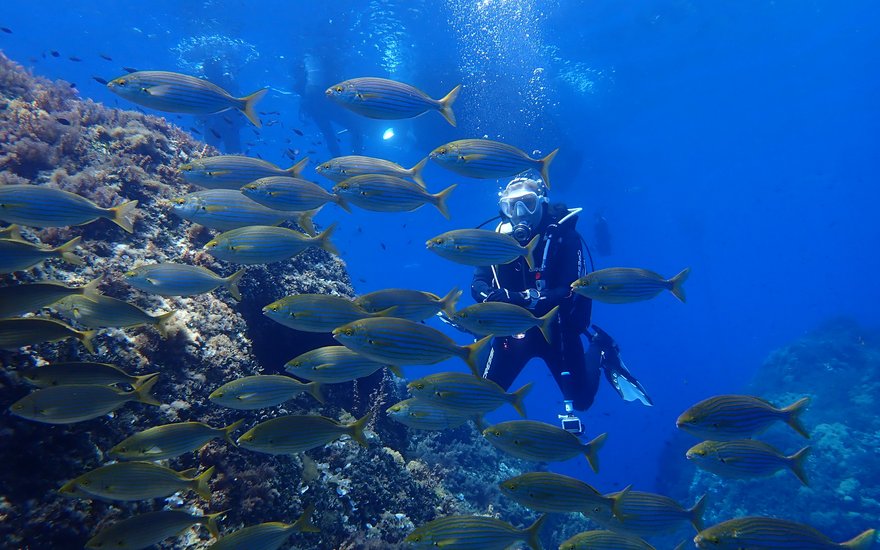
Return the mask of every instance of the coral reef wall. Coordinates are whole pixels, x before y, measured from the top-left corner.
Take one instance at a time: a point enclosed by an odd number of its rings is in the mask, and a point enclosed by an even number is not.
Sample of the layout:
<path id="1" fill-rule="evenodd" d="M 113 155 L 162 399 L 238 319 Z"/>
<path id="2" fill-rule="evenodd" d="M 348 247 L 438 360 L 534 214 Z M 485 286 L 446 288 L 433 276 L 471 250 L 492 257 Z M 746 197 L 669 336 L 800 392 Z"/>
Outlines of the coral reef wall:
<path id="1" fill-rule="evenodd" d="M 496 482 L 535 467 L 500 455 L 470 426 L 441 434 L 416 433 L 387 419 L 380 411 L 405 395 L 402 383 L 381 372 L 366 380 L 326 388 L 327 405 L 322 406 L 305 394 L 279 407 L 261 411 L 235 411 L 212 404 L 207 395 L 220 384 L 244 375 L 279 372 L 283 362 L 308 349 L 331 343 L 328 336 L 294 332 L 264 318 L 260 308 L 281 296 L 302 292 L 354 294 L 342 260 L 312 249 L 287 262 L 249 267 L 240 284 L 244 300 L 237 304 L 225 290 L 187 298 L 166 298 L 140 293 L 123 282 L 122 274 L 139 263 L 169 261 L 201 265 L 227 276 L 236 269 L 200 251 L 212 233 L 171 215 L 167 200 L 193 190 L 179 178 L 176 167 L 194 157 L 217 153 L 159 117 L 112 109 L 79 98 L 66 82 L 53 83 L 33 76 L 0 54 L 0 183 L 48 185 L 80 194 L 105 207 L 136 199 L 139 203 L 132 235 L 106 220 L 71 228 L 23 230 L 25 239 L 56 245 L 80 235 L 84 266 L 74 268 L 53 259 L 31 270 L 0 277 L 0 286 L 50 279 L 79 285 L 102 276 L 100 288 L 105 295 L 129 301 L 153 313 L 177 310 L 166 340 L 152 327 L 101 330 L 95 341 L 97 354 L 90 355 L 74 340 L 30 347 L 18 352 L 1 351 L 0 404 L 4 409 L 0 431 L 0 548 L 80 548 L 97 528 L 138 513 L 170 506 L 206 512 L 230 510 L 220 524 L 223 532 L 266 521 L 294 521 L 308 504 L 316 504 L 315 521 L 322 533 L 293 535 L 289 544 L 304 548 L 395 548 L 414 526 L 447 513 L 492 513 L 523 527 L 537 516 L 500 496 Z M 317 413 L 344 421 L 372 409 L 379 411 L 367 450 L 346 439 L 299 457 L 261 455 L 215 440 L 198 452 L 162 463 L 176 469 L 216 467 L 210 504 L 189 493 L 150 502 L 116 503 L 63 498 L 56 491 L 64 482 L 108 461 L 106 451 L 132 433 L 156 425 L 188 419 L 223 427 L 243 417 L 246 427 L 276 415 Z M 17 373 L 21 368 L 74 359 L 114 363 L 133 374 L 162 373 L 153 394 L 164 404 L 159 408 L 132 402 L 105 417 L 70 425 L 32 423 L 4 411 L 30 390 Z M 548 546 L 588 526 L 583 518 L 556 516 L 543 532 Z M 212 541 L 206 530 L 191 529 L 184 537 L 164 543 L 167 548 L 204 548 Z"/>
<path id="2" fill-rule="evenodd" d="M 708 494 L 706 525 L 743 515 L 766 515 L 799 521 L 813 526 L 837 541 L 846 540 L 868 528 L 877 526 L 880 510 L 880 453 L 880 334 L 869 332 L 846 320 L 834 320 L 799 340 L 772 353 L 762 366 L 746 393 L 762 396 L 778 406 L 787 405 L 804 396 L 811 396 L 811 403 L 802 418 L 811 436 L 807 441 L 782 423 L 760 437 L 789 456 L 807 444 L 812 448 L 805 467 L 810 486 L 802 486 L 791 472 L 782 471 L 770 478 L 751 480 L 724 479 L 685 463 L 684 449 L 698 441 L 685 434 L 677 438 L 674 453 L 665 463 L 683 465 L 683 469 L 668 472 L 666 490 L 686 501 L 692 501 L 700 495 Z"/>

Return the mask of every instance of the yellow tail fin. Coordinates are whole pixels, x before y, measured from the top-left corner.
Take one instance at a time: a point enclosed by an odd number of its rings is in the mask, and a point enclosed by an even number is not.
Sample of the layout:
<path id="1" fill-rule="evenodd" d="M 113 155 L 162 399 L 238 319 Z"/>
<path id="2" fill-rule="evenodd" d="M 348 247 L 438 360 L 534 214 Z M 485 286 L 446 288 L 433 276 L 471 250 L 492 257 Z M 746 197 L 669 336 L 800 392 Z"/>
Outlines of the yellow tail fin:
<path id="1" fill-rule="evenodd" d="M 238 271 L 225 278 L 224 279 L 224 285 L 235 300 L 240 301 L 242 298 L 240 291 L 237 285 L 240 279 L 245 272 L 245 268 L 243 268 Z"/>
<path id="2" fill-rule="evenodd" d="M 133 221 L 132 216 L 138 203 L 136 199 L 111 208 L 109 209 L 113 214 L 112 221 L 129 233 L 133 233 Z"/>
<path id="3" fill-rule="evenodd" d="M 192 484 L 192 488 L 199 496 L 205 500 L 210 501 L 212 496 L 209 484 L 210 479 L 214 472 L 215 468 L 216 467 L 212 466 L 204 472 L 191 480 Z"/>
<path id="4" fill-rule="evenodd" d="M 368 443 L 365 434 L 365 429 L 373 417 L 375 412 L 370 411 L 364 416 L 348 426 L 350 436 L 363 447 L 368 447 Z"/>
<path id="5" fill-rule="evenodd" d="M 268 88 L 264 88 L 244 97 L 238 99 L 239 105 L 237 106 L 250 121 L 253 124 L 259 129 L 261 126 L 261 122 L 255 109 L 256 104 L 263 98 L 268 91 Z"/>
<path id="6" fill-rule="evenodd" d="M 334 197 L 333 202 L 341 208 L 348 213 L 352 212 L 348 204 L 343 196 L 339 194 L 333 194 Z"/>
<path id="7" fill-rule="evenodd" d="M 63 244 L 49 251 L 50 252 L 59 256 L 62 260 L 74 265 L 80 266 L 84 264 L 82 259 L 72 252 L 72 249 L 76 247 L 82 238 L 78 236 Z"/>
<path id="8" fill-rule="evenodd" d="M 223 515 L 225 514 L 230 510 L 225 510 L 213 514 L 209 514 L 205 516 L 206 520 L 205 524 L 209 531 L 212 537 L 219 539 L 219 529 L 217 524 L 217 520 Z"/>
<path id="9" fill-rule="evenodd" d="M 313 221 L 314 216 L 324 207 L 322 206 L 315 209 L 296 213 L 293 218 L 296 224 L 309 236 L 316 236 L 317 234 Z"/>
<path id="10" fill-rule="evenodd" d="M 598 452 L 604 444 L 607 438 L 608 433 L 602 433 L 591 441 L 583 445 L 582 450 L 588 461 L 592 470 L 597 474 L 599 471 Z"/>
<path id="11" fill-rule="evenodd" d="M 314 238 L 317 242 L 317 246 L 332 254 L 339 256 L 339 252 L 330 240 L 330 238 L 338 225 L 335 222 Z"/>
<path id="12" fill-rule="evenodd" d="M 446 96 L 439 100 L 440 108 L 439 112 L 454 128 L 456 125 L 456 120 L 455 115 L 452 109 L 452 105 L 458 96 L 461 88 L 461 84 L 459 84 L 449 92 Z"/>
<path id="13" fill-rule="evenodd" d="M 790 469 L 798 478 L 804 486 L 809 486 L 808 480 L 804 466 L 805 458 L 810 454 L 810 447 L 808 446 L 803 448 L 791 456 L 787 457 Z"/>
<path id="14" fill-rule="evenodd" d="M 440 300 L 441 308 L 450 318 L 455 312 L 458 300 L 459 300 L 463 293 L 458 287 L 454 287 L 449 293 Z"/>
<path id="15" fill-rule="evenodd" d="M 145 380 L 141 385 L 135 386 L 134 391 L 134 398 L 139 402 L 156 406 L 160 406 L 162 404 L 151 395 L 152 390 L 159 378 L 159 374 L 155 374 L 154 376 Z"/>
<path id="16" fill-rule="evenodd" d="M 227 442 L 236 447 L 236 443 L 233 437 L 233 432 L 243 423 L 245 419 L 240 419 L 225 427 L 222 429 L 223 435 Z"/>
<path id="17" fill-rule="evenodd" d="M 430 157 L 425 157 L 410 169 L 408 171 L 407 169 L 408 175 L 413 181 L 424 189 L 427 189 L 426 185 L 422 177 L 422 172 Z"/>
<path id="18" fill-rule="evenodd" d="M 670 289 L 674 296 L 683 303 L 687 302 L 683 286 L 688 277 L 690 272 L 690 267 L 684 269 L 670 280 L 668 281 L 672 285 Z"/>
<path id="19" fill-rule="evenodd" d="M 545 339 L 549 343 L 551 343 L 551 328 L 560 307 L 557 305 L 546 314 L 538 319 L 540 322 L 539 327 Z"/>
<path id="20" fill-rule="evenodd" d="M 700 498 L 688 512 L 690 521 L 696 530 L 698 532 L 703 530 L 703 519 L 706 503 L 706 496 L 704 493 Z"/>
<path id="21" fill-rule="evenodd" d="M 540 167 L 540 173 L 543 180 L 545 184 L 548 189 L 551 187 L 550 183 L 549 174 L 549 170 L 550 164 L 560 150 L 557 148 L 545 157 L 539 161 Z"/>
<path id="22" fill-rule="evenodd" d="M 471 344 L 462 347 L 467 351 L 463 358 L 474 375 L 479 377 L 480 373 L 477 365 L 477 361 L 484 347 L 490 343 L 492 339 L 491 335 L 483 338 Z"/>
<path id="23" fill-rule="evenodd" d="M 524 257 L 528 266 L 530 270 L 534 268 L 534 260 L 533 255 L 534 251 L 538 244 L 540 239 L 540 235 L 535 235 L 526 246 L 524 250 Z"/>
<path id="24" fill-rule="evenodd" d="M 806 439 L 811 437 L 801 422 L 800 417 L 810 402 L 810 397 L 805 397 L 782 409 L 783 413 L 785 413 L 784 419 L 787 424 Z"/>
<path id="25" fill-rule="evenodd" d="M 161 314 L 154 318 L 156 321 L 156 328 L 160 334 L 163 339 L 167 338 L 168 334 L 168 323 L 171 318 L 176 314 L 176 309 L 168 312 Z"/>
<path id="26" fill-rule="evenodd" d="M 314 504 L 310 504 L 296 521 L 293 525 L 294 528 L 302 532 L 320 532 L 320 529 L 315 525 L 311 523 L 311 517 L 315 508 Z"/>
<path id="27" fill-rule="evenodd" d="M 307 165 L 309 160 L 308 156 L 302 159 L 289 168 L 284 171 L 286 176 L 295 178 L 299 178 L 301 173 Z"/>
<path id="28" fill-rule="evenodd" d="M 95 350 L 92 341 L 97 332 L 96 330 L 89 330 L 85 331 L 77 332 L 77 336 L 82 344 L 90 353 L 95 354 Z"/>
<path id="29" fill-rule="evenodd" d="M 321 404 L 325 403 L 325 399 L 321 391 L 322 386 L 321 382 L 313 381 L 306 384 L 307 389 L 308 393 L 314 397 Z"/>
<path id="30" fill-rule="evenodd" d="M 447 220 L 450 219 L 450 214 L 447 206 L 446 201 L 451 193 L 457 186 L 457 184 L 453 184 L 437 194 L 431 195 L 433 198 L 434 204 L 440 212 Z"/>
<path id="31" fill-rule="evenodd" d="M 841 543 L 841 546 L 853 550 L 869 550 L 873 545 L 876 533 L 875 529 L 869 529 L 859 535 L 848 541 Z"/>
<path id="32" fill-rule="evenodd" d="M 542 546 L 540 540 L 540 531 L 548 515 L 545 513 L 529 527 L 523 530 L 524 540 L 529 547 L 533 550 L 542 550 Z"/>
<path id="33" fill-rule="evenodd" d="M 509 395 L 511 396 L 511 404 L 520 415 L 524 418 L 527 416 L 526 414 L 524 402 L 525 397 L 533 387 L 533 382 L 529 382 L 518 390 Z"/>
<path id="34" fill-rule="evenodd" d="M 98 288 L 103 279 L 102 275 L 97 277 L 79 289 L 81 291 L 81 295 L 87 298 L 94 299 L 102 294 Z"/>

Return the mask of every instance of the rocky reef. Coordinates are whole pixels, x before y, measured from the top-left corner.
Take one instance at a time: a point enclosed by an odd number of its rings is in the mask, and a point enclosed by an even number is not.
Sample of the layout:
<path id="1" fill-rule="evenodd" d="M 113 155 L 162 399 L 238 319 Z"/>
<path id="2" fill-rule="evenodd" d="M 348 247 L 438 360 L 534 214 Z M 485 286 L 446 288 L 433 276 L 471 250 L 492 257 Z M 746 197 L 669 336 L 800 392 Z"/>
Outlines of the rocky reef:
<path id="1" fill-rule="evenodd" d="M 169 199 L 194 190 L 179 177 L 176 166 L 215 151 L 159 117 L 108 108 L 82 98 L 66 83 L 37 78 L 0 54 L 0 184 L 42 184 L 77 193 L 105 207 L 138 199 L 133 235 L 104 219 L 77 227 L 22 231 L 24 238 L 55 246 L 78 235 L 84 265 L 76 268 L 53 259 L 31 270 L 0 277 L 0 286 L 50 279 L 80 285 L 101 276 L 100 290 L 106 295 L 132 302 L 152 313 L 176 310 L 165 339 L 152 327 L 101 330 L 95 340 L 96 354 L 90 355 L 74 340 L 34 346 L 15 352 L 1 351 L 0 404 L 4 409 L 31 390 L 20 378 L 19 369 L 59 361 L 89 360 L 116 364 L 132 374 L 161 373 L 154 391 L 161 407 L 130 403 L 105 417 L 70 425 L 41 424 L 4 413 L 0 426 L 0 544 L 5 548 L 80 548 L 96 529 L 137 513 L 171 507 L 206 513 L 229 510 L 220 523 L 222 533 L 265 521 L 293 522 L 308 504 L 315 504 L 314 522 L 322 531 L 316 534 L 295 533 L 288 544 L 304 548 L 396 548 L 413 527 L 440 515 L 455 513 L 489 513 L 523 527 L 537 516 L 500 496 L 497 482 L 536 467 L 501 455 L 469 425 L 443 433 L 415 432 L 386 418 L 384 408 L 405 396 L 404 383 L 382 372 L 357 382 L 327 386 L 325 406 L 304 394 L 279 407 L 261 411 L 236 411 L 211 404 L 207 395 L 224 382 L 246 375 L 280 372 L 285 361 L 305 351 L 332 342 L 329 335 L 298 333 L 264 318 L 261 307 L 287 294 L 313 292 L 354 295 L 343 261 L 315 248 L 285 262 L 248 268 L 240 284 L 243 300 L 237 303 L 225 290 L 186 298 L 165 298 L 136 291 L 124 282 L 121 274 L 142 263 L 169 261 L 205 266 L 225 276 L 238 269 L 201 252 L 212 232 L 170 215 Z M 153 501 L 125 503 L 67 499 L 56 491 L 64 482 L 108 461 L 105 452 L 128 435 L 151 426 L 189 419 L 223 427 L 243 417 L 246 426 L 282 414 L 318 414 L 346 421 L 370 411 L 377 411 L 367 450 L 350 440 L 340 440 L 301 457 L 260 455 L 215 439 L 200 451 L 162 463 L 177 470 L 216 467 L 210 503 L 188 493 Z M 542 533 L 548 547 L 589 526 L 581 517 L 555 516 Z M 192 529 L 178 539 L 164 542 L 164 548 L 206 548 L 212 541 L 206 530 Z"/>
<path id="2" fill-rule="evenodd" d="M 763 397 L 778 406 L 787 405 L 804 396 L 812 398 L 809 407 L 801 417 L 811 436 L 807 441 L 782 423 L 759 438 L 789 455 L 808 444 L 812 449 L 805 468 L 810 486 L 803 486 L 789 471 L 780 471 L 774 477 L 751 480 L 725 479 L 688 465 L 683 469 L 666 472 L 662 477 L 667 483 L 666 491 L 689 503 L 704 493 L 709 495 L 705 523 L 709 525 L 735 517 L 752 515 L 780 517 L 812 525 L 836 541 L 846 540 L 869 528 L 876 528 L 880 512 L 880 487 L 878 449 L 880 440 L 880 334 L 868 331 L 849 321 L 840 319 L 829 322 L 797 341 L 777 350 L 769 356 L 745 392 Z M 667 464 L 682 464 L 684 450 L 698 441 L 682 434 L 671 448 Z"/>

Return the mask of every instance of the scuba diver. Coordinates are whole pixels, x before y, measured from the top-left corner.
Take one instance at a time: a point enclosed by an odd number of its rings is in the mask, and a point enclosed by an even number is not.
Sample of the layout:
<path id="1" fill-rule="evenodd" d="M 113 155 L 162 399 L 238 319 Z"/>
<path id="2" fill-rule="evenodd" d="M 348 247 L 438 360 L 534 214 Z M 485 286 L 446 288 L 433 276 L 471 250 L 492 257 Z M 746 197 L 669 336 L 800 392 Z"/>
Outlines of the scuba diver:
<path id="1" fill-rule="evenodd" d="M 582 238 L 575 228 L 580 208 L 568 209 L 565 205 L 549 202 L 546 188 L 541 180 L 521 175 L 512 179 L 499 194 L 501 221 L 495 230 L 512 236 L 523 246 L 536 235 L 542 235 L 533 253 L 535 269 L 530 270 L 522 256 L 509 264 L 477 268 L 472 281 L 472 295 L 476 302 L 507 302 L 526 308 L 535 316 L 542 316 L 558 305 L 559 312 L 552 326 L 550 344 L 536 328 L 514 336 L 494 338 L 482 375 L 498 384 L 507 391 L 529 360 L 538 356 L 545 361 L 563 395 L 564 411 L 558 415 L 563 429 L 576 434 L 583 433 L 583 424 L 574 411 L 585 411 L 591 406 L 598 389 L 600 370 L 623 399 L 653 405 L 649 396 L 621 361 L 618 347 L 612 338 L 600 328 L 590 324 L 592 300 L 571 292 L 570 284 L 587 273 Z M 590 344 L 585 354 L 581 334 L 586 336 Z"/>

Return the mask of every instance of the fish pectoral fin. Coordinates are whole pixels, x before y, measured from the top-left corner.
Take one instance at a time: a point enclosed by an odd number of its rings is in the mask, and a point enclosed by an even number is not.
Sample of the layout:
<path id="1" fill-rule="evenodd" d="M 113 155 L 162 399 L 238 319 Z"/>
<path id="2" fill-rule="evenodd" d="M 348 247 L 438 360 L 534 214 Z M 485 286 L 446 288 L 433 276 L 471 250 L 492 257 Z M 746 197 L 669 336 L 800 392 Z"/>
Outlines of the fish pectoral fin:
<path id="1" fill-rule="evenodd" d="M 246 251 L 251 250 L 255 247 L 252 245 L 234 245 L 230 247 L 233 251 Z"/>
<path id="2" fill-rule="evenodd" d="M 150 87 L 143 88 L 144 93 L 151 96 L 158 97 L 163 96 L 167 94 L 172 90 L 172 86 L 168 85 L 159 85 Z"/>
<path id="3" fill-rule="evenodd" d="M 373 93 L 364 93 L 358 92 L 356 95 L 357 98 L 362 100 L 367 99 L 372 99 L 376 98 L 381 97 L 379 94 Z"/>
<path id="4" fill-rule="evenodd" d="M 147 456 L 161 454 L 164 450 L 158 447 L 154 446 L 146 450 L 142 453 Z"/>
<path id="5" fill-rule="evenodd" d="M 207 212 L 218 212 L 226 210 L 226 208 L 218 205 L 210 205 L 203 208 Z"/>
<path id="6" fill-rule="evenodd" d="M 149 278 L 144 279 L 152 285 L 158 285 L 159 283 L 159 279 Z"/>
<path id="7" fill-rule="evenodd" d="M 488 157 L 484 154 L 468 154 L 466 155 L 460 155 L 459 157 L 462 161 L 469 162 L 477 160 L 482 160 Z"/>
<path id="8" fill-rule="evenodd" d="M 459 544 L 460 541 L 457 539 L 444 539 L 446 540 L 439 541 L 435 543 L 435 547 L 443 548 L 452 546 L 453 547 Z"/>
<path id="9" fill-rule="evenodd" d="M 247 393 L 238 395 L 236 398 L 237 400 L 242 401 L 249 399 L 255 396 L 256 394 L 252 392 L 253 393 Z"/>
<path id="10" fill-rule="evenodd" d="M 442 399 L 446 399 L 455 395 L 454 392 L 445 391 L 439 391 L 434 393 Z"/>

